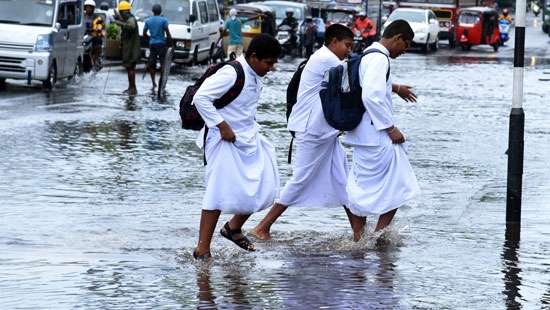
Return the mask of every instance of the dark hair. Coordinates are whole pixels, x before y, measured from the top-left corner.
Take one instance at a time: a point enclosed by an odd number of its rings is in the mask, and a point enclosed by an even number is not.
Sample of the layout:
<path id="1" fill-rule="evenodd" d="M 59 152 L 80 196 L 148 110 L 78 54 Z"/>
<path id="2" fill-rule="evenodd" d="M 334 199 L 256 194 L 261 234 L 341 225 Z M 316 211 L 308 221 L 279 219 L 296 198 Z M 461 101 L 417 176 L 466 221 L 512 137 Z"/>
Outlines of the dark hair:
<path id="1" fill-rule="evenodd" d="M 406 40 L 412 40 L 414 36 L 414 33 L 408 22 L 404 20 L 400 19 L 394 21 L 387 26 L 384 31 L 382 37 L 388 39 L 393 37 L 397 35 L 402 35 L 403 39 Z"/>
<path id="2" fill-rule="evenodd" d="M 247 58 L 252 56 L 254 53 L 259 60 L 270 58 L 278 58 L 282 51 L 280 43 L 272 36 L 269 34 L 261 34 L 255 37 L 250 43 L 246 52 L 246 56 Z"/>
<path id="3" fill-rule="evenodd" d="M 325 35 L 325 45 L 329 45 L 333 39 L 336 39 L 337 41 L 341 41 L 345 39 L 352 39 L 353 41 L 354 36 L 352 30 L 347 27 L 340 24 L 333 24 L 326 28 Z"/>
<path id="4" fill-rule="evenodd" d="M 152 13 L 153 11 L 154 15 L 160 15 L 162 11 L 162 8 L 160 4 L 154 4 L 152 8 Z"/>

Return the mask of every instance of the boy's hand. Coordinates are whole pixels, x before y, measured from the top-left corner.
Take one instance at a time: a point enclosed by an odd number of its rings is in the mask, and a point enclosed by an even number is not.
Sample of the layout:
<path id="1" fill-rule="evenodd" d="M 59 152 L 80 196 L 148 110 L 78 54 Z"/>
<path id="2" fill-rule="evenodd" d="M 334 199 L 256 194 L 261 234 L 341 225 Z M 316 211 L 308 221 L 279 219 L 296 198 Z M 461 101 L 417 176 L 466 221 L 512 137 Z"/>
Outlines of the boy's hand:
<path id="1" fill-rule="evenodd" d="M 392 126 L 386 130 L 390 138 L 394 144 L 401 144 L 405 142 L 405 138 L 404 136 L 397 127 Z"/>
<path id="2" fill-rule="evenodd" d="M 402 99 L 408 102 L 416 102 L 417 100 L 417 96 L 411 90 L 412 87 L 407 85 L 398 85 L 398 88 L 396 92 Z"/>
<path id="3" fill-rule="evenodd" d="M 217 125 L 218 129 L 219 128 L 222 140 L 227 141 L 233 143 L 236 141 L 236 137 L 233 131 L 229 125 L 224 121 Z"/>

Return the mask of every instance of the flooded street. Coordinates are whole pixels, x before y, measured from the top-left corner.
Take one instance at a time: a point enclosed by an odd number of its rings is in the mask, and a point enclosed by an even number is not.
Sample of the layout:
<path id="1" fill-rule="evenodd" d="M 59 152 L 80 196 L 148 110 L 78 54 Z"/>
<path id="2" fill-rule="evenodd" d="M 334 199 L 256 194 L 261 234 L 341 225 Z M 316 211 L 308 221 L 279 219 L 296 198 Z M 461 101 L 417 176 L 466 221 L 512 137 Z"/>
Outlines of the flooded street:
<path id="1" fill-rule="evenodd" d="M 167 97 L 158 101 L 149 89 L 150 79 L 138 77 L 139 96 L 132 99 L 118 95 L 127 85 L 125 73 L 116 67 L 103 69 L 96 77 L 88 75 L 75 82 L 69 82 L 51 92 L 12 83 L 0 96 L 0 302 L 3 309 L 72 308 L 97 309 L 313 309 L 550 309 L 550 106 L 548 102 L 550 63 L 533 57 L 525 66 L 525 111 L 526 117 L 522 239 L 519 244 L 505 242 L 506 179 L 509 112 L 512 98 L 512 61 L 481 47 L 468 58 L 444 50 L 432 55 L 408 54 L 392 63 L 393 82 L 413 85 L 420 102 L 411 105 L 395 97 L 397 124 L 409 137 L 409 156 L 423 192 L 415 204 L 400 209 L 383 246 L 375 246 L 374 218 L 369 219 L 369 239 L 354 244 L 344 210 L 289 210 L 273 227 L 274 241 L 257 243 L 258 252 L 246 254 L 216 233 L 213 243 L 214 261 L 211 266 L 196 266 L 191 254 L 197 239 L 203 184 L 202 152 L 194 145 L 196 132 L 181 130 L 177 106 L 186 86 L 206 68 L 186 68 L 170 77 Z M 292 172 L 286 161 L 290 135 L 286 129 L 285 90 L 299 60 L 286 60 L 266 78 L 257 119 L 276 148 L 282 185 Z M 251 229 L 266 213 L 254 214 L 244 229 Z M 219 230 L 229 215 L 221 215 Z M 509 46 L 498 53 L 513 54 Z"/>

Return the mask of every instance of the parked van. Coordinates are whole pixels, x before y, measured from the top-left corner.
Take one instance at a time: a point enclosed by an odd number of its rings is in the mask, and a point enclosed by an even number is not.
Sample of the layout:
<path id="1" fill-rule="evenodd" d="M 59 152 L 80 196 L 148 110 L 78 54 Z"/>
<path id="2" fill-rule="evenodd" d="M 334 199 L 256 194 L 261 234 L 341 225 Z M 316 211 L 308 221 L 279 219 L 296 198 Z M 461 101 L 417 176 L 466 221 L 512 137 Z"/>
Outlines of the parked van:
<path id="1" fill-rule="evenodd" d="M 182 64 L 197 63 L 203 62 L 209 60 L 213 54 L 217 43 L 221 36 L 220 29 L 223 25 L 217 0 L 158 0 L 154 1 L 144 0 L 134 0 L 132 6 L 132 11 L 138 21 L 140 36 L 143 32 L 144 22 L 147 18 L 153 15 L 152 10 L 152 4 L 159 3 L 162 7 L 162 15 L 168 19 L 170 32 L 174 41 L 174 62 Z M 143 57 L 148 57 L 148 42 L 142 39 L 141 41 L 142 45 Z"/>
<path id="2" fill-rule="evenodd" d="M 58 79 L 74 76 L 80 72 L 83 52 L 82 41 L 84 32 L 82 0 L 1 0 L 0 5 L 0 54 L 0 84 L 4 84 L 6 79 L 25 79 L 30 84 L 32 80 L 42 81 L 44 86 L 48 88 L 53 87 Z"/>

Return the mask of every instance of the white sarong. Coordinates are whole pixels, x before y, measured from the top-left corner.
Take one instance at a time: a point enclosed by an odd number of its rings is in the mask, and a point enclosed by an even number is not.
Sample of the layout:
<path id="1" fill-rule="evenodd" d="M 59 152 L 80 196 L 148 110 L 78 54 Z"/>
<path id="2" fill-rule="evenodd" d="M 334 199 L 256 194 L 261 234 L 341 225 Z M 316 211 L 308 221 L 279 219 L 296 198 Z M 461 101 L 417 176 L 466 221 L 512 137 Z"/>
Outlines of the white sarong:
<path id="1" fill-rule="evenodd" d="M 357 216 L 366 216 L 370 214 L 380 215 L 402 206 L 419 194 L 420 190 L 417 180 L 408 159 L 404 145 L 399 144 L 386 144 L 377 146 L 354 146 L 353 159 L 353 167 L 348 179 L 347 190 L 350 202 L 350 211 Z"/>
<path id="2" fill-rule="evenodd" d="M 203 210 L 219 210 L 225 213 L 234 214 L 251 214 L 271 206 L 274 202 L 279 191 L 279 178 L 274 148 L 257 130 L 252 130 L 236 132 L 236 142 L 232 143 L 222 140 L 218 129 L 209 129 L 205 146 L 207 165 L 205 169 L 205 177 L 206 191 L 203 200 Z"/>
<path id="3" fill-rule="evenodd" d="M 338 132 L 332 131 L 332 132 L 319 136 L 301 133 L 296 133 L 296 149 L 293 161 L 293 174 L 290 180 L 286 184 L 282 192 L 279 201 L 283 205 L 291 207 L 340 207 L 347 204 L 346 182 L 349 169 L 345 152 L 338 138 Z"/>

